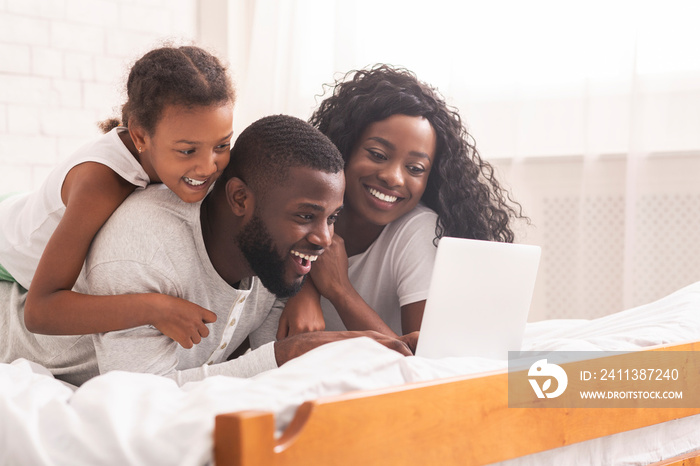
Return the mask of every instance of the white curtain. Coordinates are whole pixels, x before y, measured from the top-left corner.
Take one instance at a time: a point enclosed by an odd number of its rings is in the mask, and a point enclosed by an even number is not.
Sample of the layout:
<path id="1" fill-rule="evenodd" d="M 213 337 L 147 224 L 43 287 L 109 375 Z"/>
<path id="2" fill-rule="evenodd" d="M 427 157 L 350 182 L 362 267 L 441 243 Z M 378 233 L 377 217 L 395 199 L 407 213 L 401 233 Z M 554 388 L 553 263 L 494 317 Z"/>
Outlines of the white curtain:
<path id="1" fill-rule="evenodd" d="M 570 1 L 382 0 L 247 0 L 234 2 L 230 10 L 231 59 L 240 91 L 235 120 L 238 131 L 262 115 L 286 112 L 307 119 L 320 100 L 322 85 L 348 71 L 381 62 L 407 67 L 438 88 L 450 104 L 458 108 L 484 157 L 493 161 L 535 225 L 519 229 L 519 241 L 543 245 L 543 257 L 531 318 L 598 316 L 653 300 L 700 278 L 700 2 L 692 0 L 635 1 L 605 0 Z"/>

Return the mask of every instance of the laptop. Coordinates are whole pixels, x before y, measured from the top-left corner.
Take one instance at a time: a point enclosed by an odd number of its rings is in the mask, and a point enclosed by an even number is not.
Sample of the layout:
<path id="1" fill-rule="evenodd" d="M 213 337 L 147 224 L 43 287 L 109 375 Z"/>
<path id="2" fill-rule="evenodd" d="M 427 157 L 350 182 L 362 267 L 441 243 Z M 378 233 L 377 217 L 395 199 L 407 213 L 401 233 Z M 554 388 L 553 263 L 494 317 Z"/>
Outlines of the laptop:
<path id="1" fill-rule="evenodd" d="M 439 242 L 415 356 L 430 358 L 459 357 L 471 356 L 506 360 L 509 351 L 520 351 L 534 288 L 541 250 L 538 246 L 444 237 Z"/>

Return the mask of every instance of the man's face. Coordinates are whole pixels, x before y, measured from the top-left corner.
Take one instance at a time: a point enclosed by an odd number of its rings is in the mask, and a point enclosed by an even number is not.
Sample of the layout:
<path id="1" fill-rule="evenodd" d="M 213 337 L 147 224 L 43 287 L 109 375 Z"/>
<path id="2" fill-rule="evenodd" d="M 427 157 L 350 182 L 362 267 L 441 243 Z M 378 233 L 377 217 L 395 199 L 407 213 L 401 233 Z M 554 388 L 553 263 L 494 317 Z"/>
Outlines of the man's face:
<path id="1" fill-rule="evenodd" d="M 280 185 L 273 186 L 257 204 L 253 216 L 246 224 L 236 238 L 237 244 L 254 272 L 266 288 L 279 297 L 290 297 L 301 288 L 304 278 L 310 271 L 312 262 L 330 245 L 334 231 L 333 226 L 343 203 L 344 183 L 343 172 L 332 174 L 306 167 L 290 168 L 287 180 Z"/>

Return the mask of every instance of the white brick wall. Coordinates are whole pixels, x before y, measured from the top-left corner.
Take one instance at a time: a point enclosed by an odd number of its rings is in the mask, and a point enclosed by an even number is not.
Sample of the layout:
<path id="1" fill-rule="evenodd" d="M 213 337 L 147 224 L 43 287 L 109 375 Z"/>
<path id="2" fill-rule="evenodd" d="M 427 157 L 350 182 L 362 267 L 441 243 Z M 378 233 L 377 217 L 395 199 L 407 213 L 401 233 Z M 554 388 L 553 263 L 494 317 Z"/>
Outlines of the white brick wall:
<path id="1" fill-rule="evenodd" d="M 118 114 L 122 102 L 124 84 L 130 64 L 147 50 L 169 40 L 186 43 L 195 39 L 197 31 L 197 0 L 0 0 L 0 171 L 5 177 L 0 193 L 37 189 L 57 161 L 71 153 L 83 143 L 99 134 L 96 122 Z"/>

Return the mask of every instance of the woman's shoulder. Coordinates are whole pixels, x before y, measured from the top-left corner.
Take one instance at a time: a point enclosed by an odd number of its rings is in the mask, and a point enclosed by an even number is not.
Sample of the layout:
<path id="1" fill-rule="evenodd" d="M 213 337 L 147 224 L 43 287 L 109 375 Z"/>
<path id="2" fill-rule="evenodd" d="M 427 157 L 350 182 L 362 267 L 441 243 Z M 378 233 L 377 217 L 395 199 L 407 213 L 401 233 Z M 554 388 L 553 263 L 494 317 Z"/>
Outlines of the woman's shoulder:
<path id="1" fill-rule="evenodd" d="M 388 225 L 381 234 L 377 241 L 383 243 L 386 249 L 404 249 L 409 245 L 414 245 L 421 244 L 432 245 L 436 234 L 436 224 L 438 217 L 436 213 L 431 209 L 419 203 L 414 209 L 404 215 Z"/>
<path id="2" fill-rule="evenodd" d="M 422 228 L 426 225 L 430 225 L 434 230 L 438 216 L 436 212 L 421 203 L 419 203 L 416 207 L 393 222 L 388 227 L 396 232 L 404 230 L 408 228 L 413 229 L 418 228 Z"/>

